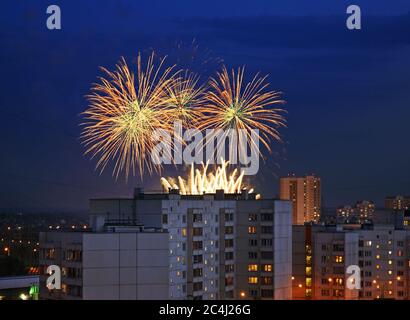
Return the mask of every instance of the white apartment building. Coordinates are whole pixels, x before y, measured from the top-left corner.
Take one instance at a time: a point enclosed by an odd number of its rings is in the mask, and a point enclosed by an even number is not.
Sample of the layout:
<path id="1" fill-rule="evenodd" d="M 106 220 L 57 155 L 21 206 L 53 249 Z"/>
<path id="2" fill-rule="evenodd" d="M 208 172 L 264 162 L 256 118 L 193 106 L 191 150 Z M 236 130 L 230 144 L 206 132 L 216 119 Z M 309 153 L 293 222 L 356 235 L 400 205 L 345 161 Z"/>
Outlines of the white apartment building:
<path id="1" fill-rule="evenodd" d="M 40 234 L 40 299 L 101 300 L 168 299 L 168 233 L 152 230 L 145 230 L 141 227 L 117 227 L 107 229 L 105 233 L 95 232 L 48 232 Z M 49 265 L 58 265 L 61 269 L 61 290 L 48 290 L 46 286 L 46 270 Z"/>
<path id="2" fill-rule="evenodd" d="M 162 299 L 291 299 L 291 271 L 292 259 L 291 216 L 291 205 L 289 201 L 256 199 L 255 194 L 224 194 L 222 190 L 212 194 L 186 196 L 171 190 L 169 194 L 147 194 L 136 188 L 134 197 L 123 199 L 93 199 L 90 203 L 90 222 L 93 232 L 73 235 L 54 232 L 45 234 L 40 246 L 44 250 L 53 250 L 60 241 L 72 245 L 77 244 L 77 250 L 81 250 L 83 259 L 76 267 L 82 278 L 78 281 L 75 293 L 81 299 L 141 299 L 145 298 Z M 133 268 L 138 268 L 142 262 L 148 269 L 150 263 L 158 267 L 156 276 L 148 274 L 141 279 Z M 130 254 L 140 257 L 140 250 L 145 250 L 146 260 L 129 258 L 135 265 L 123 265 L 121 258 L 117 264 L 118 255 L 124 259 Z M 134 286 L 127 294 L 128 276 L 113 274 L 125 267 L 130 268 L 129 272 L 136 274 L 130 281 Z M 108 287 L 112 284 L 118 287 L 109 289 L 107 294 L 91 291 L 92 286 Z M 52 259 L 42 259 L 43 266 L 57 261 L 65 267 L 65 260 L 53 255 Z M 130 226 L 142 225 L 146 227 L 155 228 L 155 232 L 147 232 L 142 226 L 140 232 L 132 231 Z M 121 248 L 131 248 L 131 244 L 126 244 L 125 238 L 136 237 L 136 244 L 129 251 Z M 107 268 L 105 273 L 91 274 L 100 264 Z M 162 288 L 162 290 L 150 290 L 147 281 Z M 149 248 L 150 242 L 157 242 L 157 247 Z M 156 249 L 161 250 L 161 256 L 156 258 Z M 90 242 L 97 241 L 95 249 Z M 117 253 L 112 252 L 116 247 L 120 246 Z M 101 250 L 96 256 L 94 250 Z"/>

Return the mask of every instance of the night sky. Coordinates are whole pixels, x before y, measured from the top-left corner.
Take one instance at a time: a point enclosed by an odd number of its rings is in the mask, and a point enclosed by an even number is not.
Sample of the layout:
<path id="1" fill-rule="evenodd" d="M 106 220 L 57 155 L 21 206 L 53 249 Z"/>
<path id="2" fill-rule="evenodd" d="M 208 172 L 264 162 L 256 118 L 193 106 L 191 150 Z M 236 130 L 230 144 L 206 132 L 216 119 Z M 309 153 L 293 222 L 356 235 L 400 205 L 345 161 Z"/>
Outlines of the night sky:
<path id="1" fill-rule="evenodd" d="M 139 51 L 146 53 L 152 47 L 161 55 L 169 55 L 168 62 L 187 66 L 200 73 L 204 80 L 223 61 L 228 68 L 245 65 L 248 73 L 268 74 L 271 88 L 283 92 L 288 112 L 288 128 L 281 131 L 286 143 L 274 145 L 275 151 L 264 164 L 260 174 L 250 180 L 263 195 L 270 197 L 278 193 L 278 176 L 293 172 L 299 175 L 313 172 L 322 178 L 324 205 L 337 206 L 365 199 L 372 200 L 381 205 L 386 195 L 410 194 L 410 127 L 410 4 L 409 0 L 381 1 L 304 0 L 168 1 L 6 1 L 1 2 L 0 25 L 0 57 L 1 75 L 0 114 L 2 122 L 0 129 L 0 208 L 19 210 L 87 210 L 89 197 L 128 196 L 135 185 L 143 184 L 146 189 L 160 189 L 158 176 L 135 177 L 126 183 L 123 179 L 115 180 L 107 170 L 102 174 L 94 170 L 95 162 L 83 155 L 84 149 L 79 141 L 81 114 L 87 106 L 85 96 L 100 73 L 98 66 L 112 68 L 121 56 L 132 62 Z M 362 31 L 350 31 L 345 27 L 346 9 L 349 4 L 359 4 L 362 10 Z M 51 4 L 59 4 L 62 12 L 62 30 L 52 32 L 46 28 L 46 7 Z"/>

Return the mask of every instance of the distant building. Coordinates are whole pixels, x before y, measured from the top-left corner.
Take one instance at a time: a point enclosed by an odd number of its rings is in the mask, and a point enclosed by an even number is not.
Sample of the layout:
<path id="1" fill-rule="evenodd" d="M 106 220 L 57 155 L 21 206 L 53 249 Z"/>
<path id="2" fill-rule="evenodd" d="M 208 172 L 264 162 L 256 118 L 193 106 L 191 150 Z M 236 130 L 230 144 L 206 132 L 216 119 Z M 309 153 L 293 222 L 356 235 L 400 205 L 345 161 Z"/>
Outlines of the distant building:
<path id="1" fill-rule="evenodd" d="M 287 201 L 263 199 L 257 201 L 254 194 L 224 194 L 222 190 L 212 194 L 185 196 L 172 189 L 170 194 L 147 194 L 137 189 L 132 198 L 120 199 L 94 199 L 90 201 L 90 224 L 93 232 L 49 232 L 42 234 L 40 242 L 40 261 L 43 272 L 49 264 L 61 265 L 63 269 L 63 290 L 51 293 L 45 286 L 46 275 L 41 277 L 41 297 L 63 299 L 75 297 L 79 299 L 224 299 L 291 299 L 292 240 L 291 235 L 291 204 Z"/>
<path id="2" fill-rule="evenodd" d="M 292 201 L 293 206 L 292 210 L 292 220 L 293 224 L 303 224 L 306 222 L 318 222 L 321 214 L 321 178 L 311 175 L 303 177 L 294 177 L 296 176 L 282 177 L 280 180 L 280 199 Z"/>
<path id="3" fill-rule="evenodd" d="M 350 206 L 345 206 L 337 208 L 336 214 L 337 216 L 337 221 L 340 222 L 346 222 L 352 219 L 356 218 L 356 213 L 355 209 Z"/>
<path id="4" fill-rule="evenodd" d="M 355 212 L 355 214 L 361 223 L 366 221 L 370 221 L 372 220 L 375 209 L 375 205 L 373 202 L 364 200 L 366 201 L 360 201 L 356 203 L 354 208 Z"/>
<path id="5" fill-rule="evenodd" d="M 403 196 L 400 195 L 396 196 L 390 196 L 385 198 L 385 207 L 386 209 L 397 210 L 406 210 L 410 209 L 410 196 Z"/>
<path id="6" fill-rule="evenodd" d="M 321 226 L 317 225 L 293 226 L 293 265 L 292 269 L 293 285 L 293 299 L 311 299 L 315 300 L 332 299 L 357 299 L 362 300 L 385 299 L 410 300 L 409 276 L 410 272 L 409 252 L 410 244 L 410 231 L 407 218 L 403 213 L 388 211 L 376 212 L 374 214 L 374 224 L 347 224 L 335 226 Z M 361 286 L 359 290 L 346 288 L 346 268 L 350 265 L 358 265 L 361 271 Z"/>

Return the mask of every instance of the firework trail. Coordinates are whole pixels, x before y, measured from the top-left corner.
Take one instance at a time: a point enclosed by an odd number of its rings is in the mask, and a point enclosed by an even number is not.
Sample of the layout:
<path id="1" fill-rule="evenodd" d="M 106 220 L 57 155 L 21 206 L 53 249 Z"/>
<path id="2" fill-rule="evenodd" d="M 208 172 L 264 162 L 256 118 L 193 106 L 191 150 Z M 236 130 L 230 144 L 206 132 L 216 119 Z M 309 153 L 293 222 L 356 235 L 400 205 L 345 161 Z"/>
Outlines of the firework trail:
<path id="1" fill-rule="evenodd" d="M 243 184 L 244 171 L 243 171 L 238 174 L 238 170 L 234 169 L 232 173 L 228 174 L 227 169 L 229 162 L 222 159 L 222 164 L 216 167 L 216 171 L 208 173 L 208 162 L 206 165 L 202 164 L 202 172 L 198 169 L 194 169 L 194 165 L 192 164 L 187 180 L 183 179 L 179 175 L 177 181 L 173 178 L 161 178 L 161 183 L 165 192 L 167 192 L 171 189 L 178 189 L 182 195 L 201 195 L 207 193 L 213 194 L 218 190 L 224 190 L 225 193 L 230 194 L 239 193 L 244 189 L 248 189 Z M 249 193 L 253 193 L 253 189 L 249 189 Z M 256 195 L 257 200 L 261 195 Z"/>

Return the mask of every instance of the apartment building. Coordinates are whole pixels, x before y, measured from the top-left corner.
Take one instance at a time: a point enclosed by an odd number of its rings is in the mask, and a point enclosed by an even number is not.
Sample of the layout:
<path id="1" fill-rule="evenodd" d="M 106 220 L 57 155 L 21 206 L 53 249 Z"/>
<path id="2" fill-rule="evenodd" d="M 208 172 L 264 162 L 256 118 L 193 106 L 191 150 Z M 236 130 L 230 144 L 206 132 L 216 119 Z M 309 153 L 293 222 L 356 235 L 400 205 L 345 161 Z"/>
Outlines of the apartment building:
<path id="1" fill-rule="evenodd" d="M 293 263 L 292 269 L 293 286 L 293 299 L 358 299 L 362 300 L 385 299 L 409 300 L 410 244 L 410 229 L 408 229 L 408 217 L 403 212 L 383 211 L 376 211 L 373 218 L 373 224 L 364 224 L 360 225 L 344 224 L 336 226 L 323 226 L 315 225 L 293 226 Z M 349 265 L 357 265 L 360 269 L 361 282 L 360 289 L 349 289 L 345 286 L 348 276 L 345 271 Z"/>
<path id="2" fill-rule="evenodd" d="M 113 300 L 154 299 L 168 299 L 168 234 L 159 230 L 147 230 L 140 226 L 119 226 L 113 227 L 107 226 L 106 232 L 46 232 L 40 234 L 40 299 L 96 300 L 107 299 Z M 61 290 L 48 290 L 46 283 L 47 276 L 46 271 L 49 265 L 58 265 L 61 270 Z"/>
<path id="3" fill-rule="evenodd" d="M 292 297 L 296 300 L 346 300 L 357 299 L 358 295 L 358 290 L 346 290 L 345 286 L 348 276 L 345 271 L 349 265 L 358 265 L 358 238 L 357 234 L 336 230 L 336 228 L 327 228 L 322 226 L 310 225 L 299 226 L 295 225 L 293 228 L 293 255 L 292 278 Z"/>
<path id="4" fill-rule="evenodd" d="M 410 196 L 404 196 L 399 195 L 395 196 L 389 196 L 385 198 L 385 207 L 386 209 L 395 210 L 406 210 L 410 209 Z"/>
<path id="5" fill-rule="evenodd" d="M 282 177 L 280 180 L 280 199 L 284 200 L 288 200 L 292 202 L 292 224 L 303 224 L 306 222 L 317 222 L 320 220 L 321 210 L 321 179 L 318 177 L 313 175 L 309 175 L 304 177 L 298 177 L 294 176 Z"/>
<path id="6" fill-rule="evenodd" d="M 76 274 L 81 275 L 76 283 L 70 283 L 65 291 L 70 292 L 68 296 L 86 299 L 112 298 L 117 299 L 143 299 L 145 294 L 154 299 L 291 299 L 291 274 L 292 256 L 291 219 L 291 203 L 287 201 L 264 199 L 256 199 L 256 195 L 245 192 L 238 194 L 226 194 L 222 191 L 218 191 L 214 194 L 194 195 L 181 195 L 175 190 L 171 190 L 169 194 L 148 194 L 137 188 L 132 198 L 118 199 L 94 199 L 90 201 L 90 223 L 93 233 L 72 233 L 50 232 L 43 234 L 40 246 L 45 258 L 40 261 L 42 265 L 58 264 L 65 268 L 73 267 L 73 260 L 66 265 L 66 257 L 62 256 L 68 250 L 81 251 L 81 261 L 75 261 Z M 157 284 L 163 290 L 138 289 L 149 280 L 154 285 L 154 279 L 147 276 L 144 281 L 138 274 L 132 279 L 132 293 L 127 294 L 124 288 L 128 286 L 127 277 L 121 275 L 122 268 L 131 268 L 130 273 L 136 273 L 132 268 L 139 268 L 137 263 L 142 263 L 149 268 L 150 263 L 158 267 Z M 108 286 L 112 284 L 118 287 L 105 297 L 103 293 L 93 291 L 91 286 Z M 134 265 L 123 265 L 121 260 L 117 261 L 118 254 L 126 261 L 128 254 L 136 255 L 137 259 L 130 258 Z M 136 240 L 136 244 L 131 251 L 123 249 L 132 246 L 124 240 L 132 235 Z M 155 242 L 161 252 L 160 261 L 156 260 L 156 249 L 148 247 L 151 242 Z M 99 264 L 107 268 L 105 273 L 93 273 Z M 145 250 L 146 260 L 139 260 L 140 250 Z M 52 292 L 56 298 L 64 298 L 68 295 Z M 100 255 L 95 256 L 95 250 L 101 250 Z M 154 296 L 154 292 L 162 291 L 159 296 Z M 138 225 L 140 229 L 137 233 L 133 229 Z M 49 291 L 43 288 L 45 297 Z M 120 275 L 115 274 L 120 269 Z"/>

